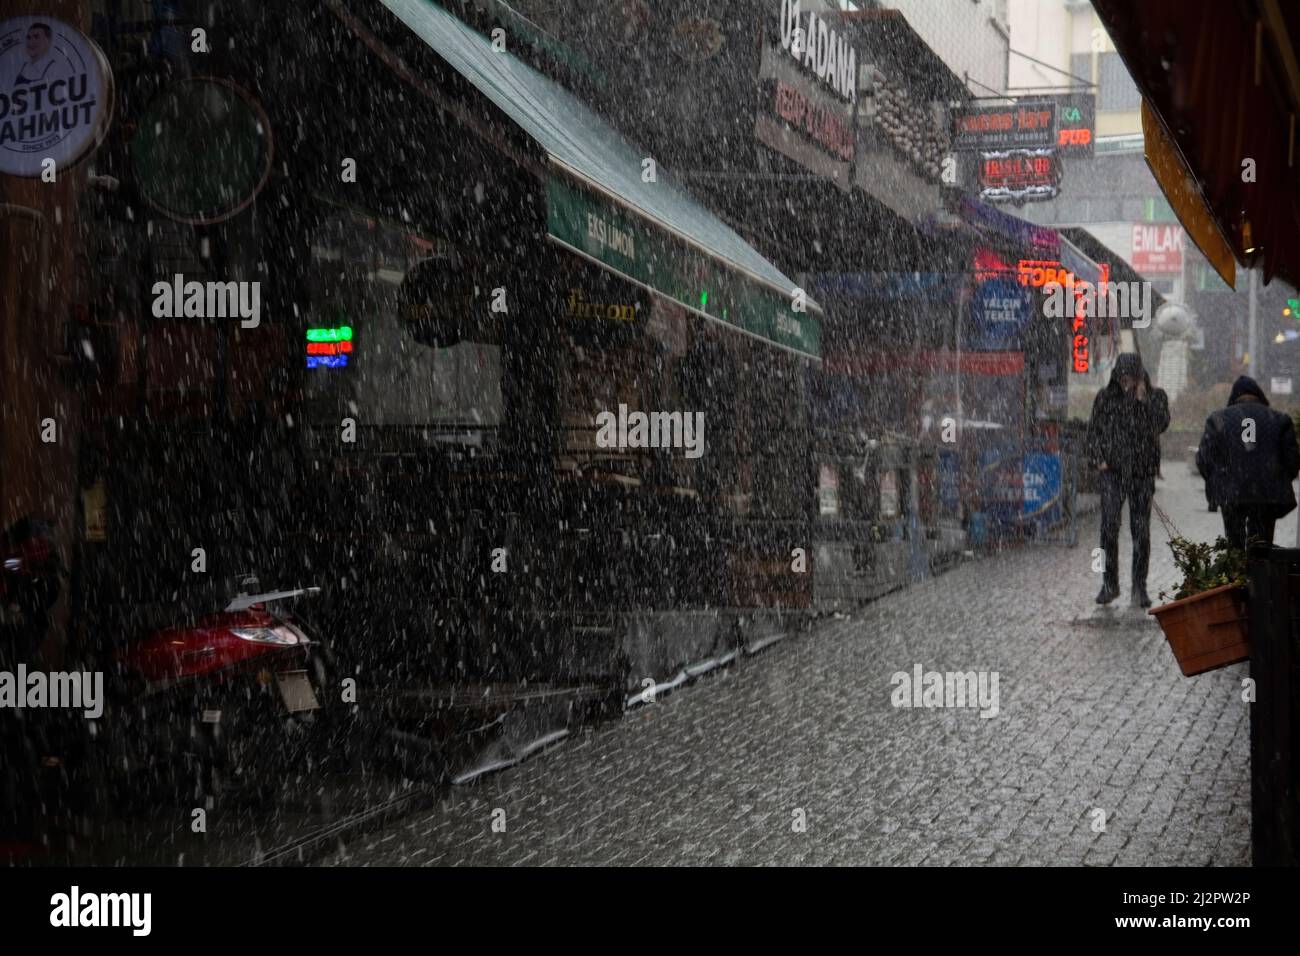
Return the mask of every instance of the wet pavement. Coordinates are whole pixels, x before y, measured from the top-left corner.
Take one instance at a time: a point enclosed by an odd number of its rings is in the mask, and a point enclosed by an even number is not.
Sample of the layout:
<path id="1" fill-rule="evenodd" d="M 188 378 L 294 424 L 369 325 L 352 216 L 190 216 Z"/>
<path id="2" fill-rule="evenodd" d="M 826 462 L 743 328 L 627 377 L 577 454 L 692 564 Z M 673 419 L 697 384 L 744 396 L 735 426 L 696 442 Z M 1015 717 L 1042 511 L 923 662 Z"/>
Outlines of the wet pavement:
<path id="1" fill-rule="evenodd" d="M 1189 679 L 1182 677 L 1155 621 L 1128 605 L 1128 531 L 1121 537 L 1121 601 L 1103 610 L 1092 603 L 1101 579 L 1092 569 L 1096 514 L 1082 526 L 1079 546 L 1031 545 L 961 565 L 941 576 L 891 595 L 629 712 L 622 720 L 579 732 L 521 765 L 453 790 L 439 805 L 339 846 L 327 862 L 355 865 L 790 864 L 1249 865 L 1249 707 L 1240 697 L 1246 663 Z M 997 714 L 983 718 L 979 707 L 894 707 L 894 674 L 922 671 L 984 672 L 990 694 L 997 674 Z M 1210 539 L 1221 530 L 1219 515 L 1206 512 L 1201 485 L 1182 462 L 1168 462 L 1156 498 L 1187 536 Z M 1160 524 L 1153 515 L 1151 596 L 1174 584 L 1175 572 Z M 1294 545 L 1295 517 L 1280 522 L 1277 544 Z"/>

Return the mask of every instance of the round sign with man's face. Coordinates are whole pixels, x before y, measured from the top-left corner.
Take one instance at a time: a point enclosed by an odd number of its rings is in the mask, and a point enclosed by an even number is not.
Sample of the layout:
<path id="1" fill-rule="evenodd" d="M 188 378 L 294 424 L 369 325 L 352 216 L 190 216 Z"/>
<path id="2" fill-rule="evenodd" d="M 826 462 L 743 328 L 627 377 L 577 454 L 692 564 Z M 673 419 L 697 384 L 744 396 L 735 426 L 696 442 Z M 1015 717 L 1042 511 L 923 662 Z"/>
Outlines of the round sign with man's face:
<path id="1" fill-rule="evenodd" d="M 84 34 L 60 20 L 39 15 L 10 19 L 0 23 L 0 173 L 26 177 L 40 176 L 52 160 L 56 171 L 72 166 L 103 139 L 114 108 L 110 66 L 99 47 Z"/>

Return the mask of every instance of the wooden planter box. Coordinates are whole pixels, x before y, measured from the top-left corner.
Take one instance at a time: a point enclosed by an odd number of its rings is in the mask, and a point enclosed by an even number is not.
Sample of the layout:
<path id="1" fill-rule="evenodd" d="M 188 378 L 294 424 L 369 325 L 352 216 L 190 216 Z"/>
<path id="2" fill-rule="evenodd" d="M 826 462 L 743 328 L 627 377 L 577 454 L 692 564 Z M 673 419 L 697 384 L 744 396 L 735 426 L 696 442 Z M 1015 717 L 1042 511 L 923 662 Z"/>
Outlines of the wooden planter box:
<path id="1" fill-rule="evenodd" d="M 1247 589 L 1232 585 L 1225 585 L 1152 609 L 1148 613 L 1156 617 L 1178 662 L 1184 676 L 1191 676 L 1249 659 L 1250 655 L 1247 608 Z"/>

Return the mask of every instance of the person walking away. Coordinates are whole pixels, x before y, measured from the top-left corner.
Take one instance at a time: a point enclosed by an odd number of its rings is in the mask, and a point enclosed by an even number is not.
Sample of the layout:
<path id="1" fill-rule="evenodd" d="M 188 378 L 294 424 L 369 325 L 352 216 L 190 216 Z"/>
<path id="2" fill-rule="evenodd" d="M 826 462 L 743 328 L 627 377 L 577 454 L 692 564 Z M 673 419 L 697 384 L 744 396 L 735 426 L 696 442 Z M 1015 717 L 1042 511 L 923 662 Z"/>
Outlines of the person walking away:
<path id="1" fill-rule="evenodd" d="M 1095 602 L 1108 605 L 1119 596 L 1118 539 L 1122 506 L 1127 499 L 1133 551 L 1131 575 L 1131 604 L 1138 607 L 1149 607 L 1151 603 L 1145 588 L 1150 556 L 1149 524 L 1156 477 L 1160 466 L 1159 435 L 1167 429 L 1170 420 L 1167 395 L 1163 390 L 1151 387 L 1139 356 L 1133 352 L 1119 355 L 1109 381 L 1094 400 L 1085 447 L 1089 464 L 1098 470 L 1101 501 L 1101 523 L 1100 542 L 1104 557 L 1103 584 Z"/>
<path id="2" fill-rule="evenodd" d="M 1196 457 L 1197 467 L 1220 507 L 1227 540 L 1232 547 L 1244 549 L 1250 540 L 1272 545 L 1276 521 L 1296 508 L 1297 502 L 1292 483 L 1300 472 L 1300 453 L 1291 417 L 1271 408 L 1260 386 L 1249 376 L 1240 376 L 1233 385 L 1227 406 L 1209 415 Z"/>

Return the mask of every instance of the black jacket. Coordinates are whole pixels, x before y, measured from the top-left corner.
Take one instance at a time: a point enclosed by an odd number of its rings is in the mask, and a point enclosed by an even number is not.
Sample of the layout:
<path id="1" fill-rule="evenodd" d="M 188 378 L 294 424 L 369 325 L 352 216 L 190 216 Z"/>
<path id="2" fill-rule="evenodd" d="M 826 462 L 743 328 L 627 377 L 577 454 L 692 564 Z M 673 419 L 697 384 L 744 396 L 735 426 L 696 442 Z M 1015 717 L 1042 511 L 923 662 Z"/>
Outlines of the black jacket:
<path id="1" fill-rule="evenodd" d="M 1213 504 L 1230 507 L 1273 505 L 1274 518 L 1285 516 L 1297 506 L 1291 483 L 1300 473 L 1300 455 L 1292 418 L 1268 407 L 1266 401 L 1239 401 L 1209 415 L 1196 457 L 1197 468 L 1205 479 L 1207 497 Z M 1246 441 L 1252 430 L 1248 422 L 1253 423 L 1253 442 Z"/>
<path id="2" fill-rule="evenodd" d="M 1094 401 L 1085 447 L 1088 460 L 1094 468 L 1103 463 L 1125 478 L 1134 477 L 1144 478 L 1156 475 L 1160 466 L 1159 435 L 1167 429 L 1170 420 L 1167 395 L 1162 389 L 1151 389 L 1138 361 L 1129 361 L 1126 354 L 1117 362 L 1107 386 L 1098 393 Z M 1132 374 L 1147 381 L 1148 394 L 1145 399 L 1125 396 L 1119 381 L 1123 374 Z"/>

